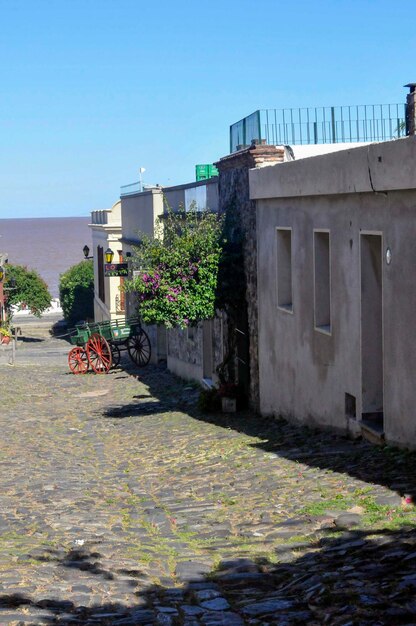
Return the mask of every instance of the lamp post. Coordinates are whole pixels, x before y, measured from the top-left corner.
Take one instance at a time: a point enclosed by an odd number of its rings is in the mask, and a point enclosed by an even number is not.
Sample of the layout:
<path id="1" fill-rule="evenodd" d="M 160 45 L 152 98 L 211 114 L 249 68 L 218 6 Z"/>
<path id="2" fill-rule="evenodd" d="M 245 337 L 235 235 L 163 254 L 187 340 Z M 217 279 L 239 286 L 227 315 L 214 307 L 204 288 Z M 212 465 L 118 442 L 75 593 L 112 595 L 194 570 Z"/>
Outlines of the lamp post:
<path id="1" fill-rule="evenodd" d="M 4 283 L 5 271 L 3 266 L 0 266 L 0 322 L 3 322 L 5 318 L 4 311 L 5 313 L 5 308 L 4 287 Z"/>
<path id="2" fill-rule="evenodd" d="M 83 248 L 83 252 L 85 260 L 88 260 L 93 258 L 93 256 L 89 256 L 90 249 L 86 243 Z"/>
<path id="3" fill-rule="evenodd" d="M 104 254 L 105 256 L 105 261 L 107 264 L 111 264 L 114 256 L 114 252 L 108 247 Z"/>
<path id="4" fill-rule="evenodd" d="M 12 294 L 10 292 L 14 291 L 17 287 L 16 280 L 13 276 L 5 282 L 5 272 L 3 268 L 1 268 L 0 273 L 1 278 L 2 304 L 4 312 L 4 319 L 6 319 L 6 304 L 8 303 L 9 299 Z M 1 320 L 3 318 L 0 316 Z M 5 285 L 9 285 L 6 287 Z"/>

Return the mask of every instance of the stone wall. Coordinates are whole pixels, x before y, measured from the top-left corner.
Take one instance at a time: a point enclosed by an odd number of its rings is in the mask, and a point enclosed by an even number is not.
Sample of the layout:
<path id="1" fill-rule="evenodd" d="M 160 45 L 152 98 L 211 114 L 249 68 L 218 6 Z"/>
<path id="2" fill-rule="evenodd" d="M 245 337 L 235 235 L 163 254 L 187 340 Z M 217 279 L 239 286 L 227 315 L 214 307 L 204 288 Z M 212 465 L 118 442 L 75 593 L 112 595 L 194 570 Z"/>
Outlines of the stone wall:
<path id="1" fill-rule="evenodd" d="M 245 279 L 245 297 L 247 328 L 241 329 L 249 334 L 246 336 L 248 357 L 248 393 L 251 407 L 257 410 L 259 406 L 258 330 L 257 291 L 257 254 L 256 231 L 256 203 L 250 199 L 249 186 L 249 169 L 258 168 L 284 161 L 284 147 L 253 145 L 223 158 L 216 165 L 219 171 L 219 212 L 223 214 L 230 210 L 238 210 L 241 226 L 243 233 L 243 259 Z M 241 363 L 241 357 L 236 360 Z M 242 315 L 243 321 L 246 315 Z"/>
<path id="2" fill-rule="evenodd" d="M 168 356 L 176 359 L 194 367 L 202 368 L 202 323 L 200 323 L 196 326 L 192 328 L 190 332 L 188 329 L 173 328 L 168 330 Z"/>
<path id="3" fill-rule="evenodd" d="M 203 378 L 207 379 L 211 379 L 214 384 L 218 384 L 217 367 L 223 362 L 224 348 L 224 344 L 223 333 L 224 329 L 223 320 L 223 314 L 219 313 L 212 321 L 212 372 L 204 371 L 204 322 L 199 322 L 196 326 L 185 329 L 175 328 L 167 330 L 167 350 L 168 366 L 171 371 L 184 378 L 201 381 Z"/>

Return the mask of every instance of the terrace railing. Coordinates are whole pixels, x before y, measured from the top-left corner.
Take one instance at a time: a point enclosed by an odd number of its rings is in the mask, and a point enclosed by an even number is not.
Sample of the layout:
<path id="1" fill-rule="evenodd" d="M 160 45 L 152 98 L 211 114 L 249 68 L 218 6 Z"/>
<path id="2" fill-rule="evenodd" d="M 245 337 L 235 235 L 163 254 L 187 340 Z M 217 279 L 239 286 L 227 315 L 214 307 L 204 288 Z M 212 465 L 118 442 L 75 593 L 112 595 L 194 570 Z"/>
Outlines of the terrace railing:
<path id="1" fill-rule="evenodd" d="M 142 191 L 142 186 L 140 182 L 141 181 L 138 181 L 133 183 L 121 186 L 120 189 L 120 196 L 125 196 L 133 194 L 136 194 Z"/>
<path id="2" fill-rule="evenodd" d="M 234 152 L 240 147 L 249 146 L 253 141 L 270 145 L 288 145 L 334 143 L 367 142 L 384 141 L 405 136 L 405 104 L 396 104 L 353 105 L 349 106 L 288 109 L 270 109 L 258 110 L 230 126 L 230 153 Z"/>

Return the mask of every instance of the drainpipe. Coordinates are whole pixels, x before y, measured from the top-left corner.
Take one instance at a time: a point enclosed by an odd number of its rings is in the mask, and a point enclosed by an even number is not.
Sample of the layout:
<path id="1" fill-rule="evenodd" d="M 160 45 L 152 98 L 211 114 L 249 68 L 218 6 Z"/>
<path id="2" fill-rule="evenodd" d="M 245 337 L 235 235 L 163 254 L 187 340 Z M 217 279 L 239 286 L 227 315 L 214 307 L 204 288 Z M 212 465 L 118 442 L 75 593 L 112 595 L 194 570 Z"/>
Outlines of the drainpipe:
<path id="1" fill-rule="evenodd" d="M 416 83 L 410 83 L 404 86 L 408 87 L 410 91 L 407 95 L 406 102 L 406 134 L 407 136 L 416 134 Z"/>

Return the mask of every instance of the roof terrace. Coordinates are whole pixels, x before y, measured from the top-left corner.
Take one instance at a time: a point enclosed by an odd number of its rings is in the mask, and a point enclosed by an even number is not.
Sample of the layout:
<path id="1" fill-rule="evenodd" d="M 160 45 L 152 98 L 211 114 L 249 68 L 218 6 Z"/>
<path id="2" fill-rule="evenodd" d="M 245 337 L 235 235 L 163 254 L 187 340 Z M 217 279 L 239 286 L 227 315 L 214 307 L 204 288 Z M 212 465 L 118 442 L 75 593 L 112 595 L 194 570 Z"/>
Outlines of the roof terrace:
<path id="1" fill-rule="evenodd" d="M 322 144 L 333 143 L 368 142 L 384 141 L 405 136 L 406 132 L 405 128 L 406 108 L 405 103 L 395 104 L 356 105 L 332 107 L 274 109 L 266 109 L 258 110 L 230 126 L 230 154 L 242 147 L 251 145 L 252 142 L 276 145 Z"/>

